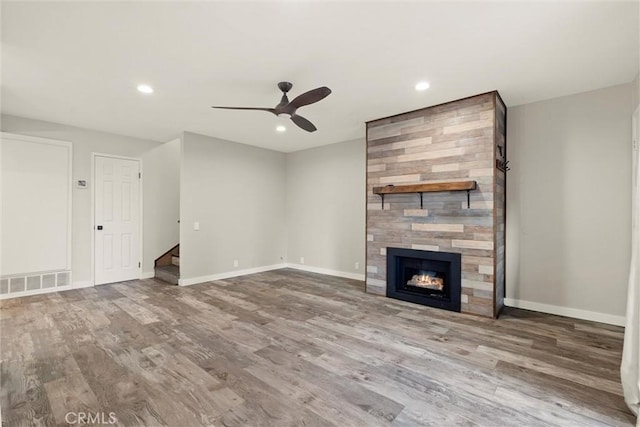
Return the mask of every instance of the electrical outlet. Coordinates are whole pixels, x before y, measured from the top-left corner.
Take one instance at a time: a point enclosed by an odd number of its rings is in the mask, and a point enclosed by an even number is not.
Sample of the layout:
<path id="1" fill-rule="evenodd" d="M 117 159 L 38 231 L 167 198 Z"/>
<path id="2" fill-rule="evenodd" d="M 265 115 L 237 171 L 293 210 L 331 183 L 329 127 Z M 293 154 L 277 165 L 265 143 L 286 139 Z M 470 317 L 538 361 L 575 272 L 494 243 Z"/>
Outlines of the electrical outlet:
<path id="1" fill-rule="evenodd" d="M 239 260 L 235 259 L 233 262 L 233 267 L 238 267 L 239 265 Z"/>
<path id="2" fill-rule="evenodd" d="M 355 269 L 358 270 L 359 268 L 359 262 L 355 262 Z"/>
<path id="3" fill-rule="evenodd" d="M 300 264 L 304 264 L 305 262 L 305 261 L 304 257 L 300 257 Z"/>
<path id="4" fill-rule="evenodd" d="M 194 230 L 197 231 L 200 229 L 200 223 L 198 222 L 194 222 L 193 227 Z"/>

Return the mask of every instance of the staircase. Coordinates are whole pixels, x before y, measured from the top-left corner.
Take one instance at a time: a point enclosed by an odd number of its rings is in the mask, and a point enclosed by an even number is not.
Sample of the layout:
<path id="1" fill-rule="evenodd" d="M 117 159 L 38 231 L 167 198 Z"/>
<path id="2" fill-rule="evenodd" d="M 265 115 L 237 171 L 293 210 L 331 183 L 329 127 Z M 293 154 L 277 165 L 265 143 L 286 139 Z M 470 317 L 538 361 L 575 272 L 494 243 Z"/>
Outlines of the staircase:
<path id="1" fill-rule="evenodd" d="M 155 260 L 155 278 L 176 286 L 180 276 L 180 257 L 179 244 L 178 244 Z"/>

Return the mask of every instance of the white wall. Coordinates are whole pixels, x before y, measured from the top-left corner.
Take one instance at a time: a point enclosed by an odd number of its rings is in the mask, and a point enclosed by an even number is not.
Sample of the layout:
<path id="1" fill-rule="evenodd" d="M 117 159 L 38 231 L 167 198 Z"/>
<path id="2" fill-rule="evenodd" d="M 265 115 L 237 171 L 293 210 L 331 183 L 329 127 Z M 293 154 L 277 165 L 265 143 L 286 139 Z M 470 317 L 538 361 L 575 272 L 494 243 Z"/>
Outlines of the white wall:
<path id="1" fill-rule="evenodd" d="M 627 277 L 630 253 L 631 119 L 631 83 L 585 93 L 514 107 L 508 109 L 508 157 L 511 169 L 507 184 L 507 271 L 506 294 L 508 304 L 581 317 L 594 317 L 603 321 L 621 322 L 625 313 Z"/>
<path id="2" fill-rule="evenodd" d="M 363 279 L 365 264 L 365 218 L 366 214 L 365 139 L 359 139 L 287 154 L 287 178 L 286 182 L 288 238 L 288 263 L 301 264 L 300 258 L 304 257 L 305 266 L 342 273 Z"/>
<path id="3" fill-rule="evenodd" d="M 64 125 L 8 115 L 1 115 L 1 129 L 5 132 L 56 139 L 73 142 L 73 181 L 83 179 L 91 182 L 91 153 L 95 152 L 139 158 L 143 158 L 143 173 L 148 168 L 153 169 L 153 161 L 161 156 L 152 155 L 148 162 L 144 161 L 144 154 L 160 146 L 159 142 L 134 138 Z M 74 187 L 73 191 L 72 228 L 72 274 L 74 283 L 86 283 L 92 281 L 91 272 L 91 194 L 89 189 L 79 189 Z M 144 205 L 144 236 L 148 237 L 174 224 L 166 224 L 154 213 L 164 208 L 164 202 L 155 207 Z M 148 240 L 145 238 L 145 267 L 149 269 L 149 260 L 158 250 L 146 245 Z M 146 193 L 152 191 L 146 187 L 152 180 L 143 180 L 145 201 L 147 201 Z M 175 162 L 180 162 L 176 157 Z"/>
<path id="4" fill-rule="evenodd" d="M 285 154 L 277 152 L 191 133 L 185 132 L 182 138 L 180 233 L 181 267 L 181 284 L 197 283 L 243 270 L 266 268 L 283 263 L 286 256 L 285 190 Z M 194 230 L 194 222 L 199 222 L 200 230 Z M 238 260 L 238 267 L 233 266 L 233 260 Z"/>
<path id="5" fill-rule="evenodd" d="M 0 192 L 1 199 L 0 244 L 2 250 L 0 260 L 0 276 L 4 276 L 51 271 L 68 271 L 71 267 L 71 198 L 72 148 L 70 143 L 61 142 L 4 134 L 0 143 L 0 150 L 2 157 L 0 172 L 2 178 Z"/>

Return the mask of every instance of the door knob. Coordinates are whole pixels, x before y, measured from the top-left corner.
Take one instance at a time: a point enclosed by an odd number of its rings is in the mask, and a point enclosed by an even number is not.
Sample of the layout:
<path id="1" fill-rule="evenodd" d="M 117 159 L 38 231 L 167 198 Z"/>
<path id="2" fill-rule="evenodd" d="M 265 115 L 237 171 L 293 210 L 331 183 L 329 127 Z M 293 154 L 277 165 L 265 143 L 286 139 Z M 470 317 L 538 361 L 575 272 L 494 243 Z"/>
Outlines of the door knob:
<path id="1" fill-rule="evenodd" d="M 103 228 L 103 226 L 102 225 L 98 225 L 97 228 L 97 230 L 102 230 Z"/>

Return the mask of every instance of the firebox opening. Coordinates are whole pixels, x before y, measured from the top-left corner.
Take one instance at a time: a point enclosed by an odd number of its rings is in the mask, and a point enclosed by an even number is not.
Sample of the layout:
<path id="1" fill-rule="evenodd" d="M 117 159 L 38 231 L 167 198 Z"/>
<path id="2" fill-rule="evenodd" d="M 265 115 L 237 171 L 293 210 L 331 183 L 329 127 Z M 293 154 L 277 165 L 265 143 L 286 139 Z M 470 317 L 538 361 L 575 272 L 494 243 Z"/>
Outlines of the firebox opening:
<path id="1" fill-rule="evenodd" d="M 387 296 L 398 299 L 455 311 L 460 311 L 461 299 L 461 258 L 460 254 L 396 248 L 387 248 L 388 265 L 387 274 Z"/>
<path id="2" fill-rule="evenodd" d="M 429 295 L 435 298 L 442 298 L 449 299 L 450 295 L 447 275 L 448 265 L 446 262 L 406 257 L 403 257 L 400 261 L 401 266 L 399 272 L 401 276 L 399 280 L 403 290 L 420 294 Z"/>

